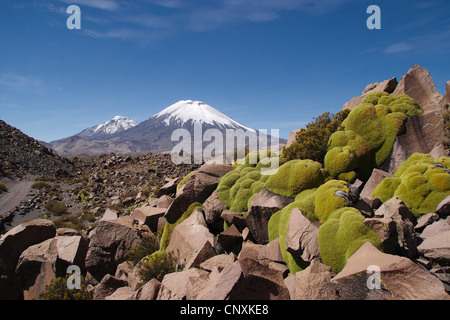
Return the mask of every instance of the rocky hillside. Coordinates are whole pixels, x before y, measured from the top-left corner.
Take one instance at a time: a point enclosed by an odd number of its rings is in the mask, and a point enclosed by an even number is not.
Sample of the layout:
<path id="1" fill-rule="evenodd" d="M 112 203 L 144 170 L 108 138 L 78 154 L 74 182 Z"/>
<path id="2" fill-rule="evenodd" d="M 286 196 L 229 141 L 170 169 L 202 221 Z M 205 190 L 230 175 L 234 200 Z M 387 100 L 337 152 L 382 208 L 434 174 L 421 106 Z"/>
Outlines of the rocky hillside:
<path id="1" fill-rule="evenodd" d="M 74 163 L 53 153 L 53 151 L 40 143 L 36 140 L 26 135 L 19 130 L 11 126 L 0 120 L 0 178 L 6 176 L 12 176 L 23 175 L 29 173 L 36 173 L 42 175 L 64 177 L 73 176 L 77 171 Z"/>
<path id="2" fill-rule="evenodd" d="M 65 183 L 73 184 L 71 194 L 86 205 L 84 215 L 93 214 L 87 223 L 82 216 L 64 222 L 50 219 L 37 219 L 14 227 L 0 238 L 0 297 L 4 299 L 59 299 L 63 298 L 107 300 L 297 300 L 450 300 L 450 159 L 443 144 L 446 104 L 433 89 L 434 84 L 423 70 L 415 65 L 395 87 L 372 84 L 329 140 L 327 152 L 322 162 L 303 159 L 287 161 L 269 176 L 262 173 L 276 155 L 260 155 L 256 165 L 243 161 L 235 165 L 205 164 L 200 167 L 181 168 L 173 167 L 160 156 L 96 158 L 83 178 Z M 74 290 L 67 286 L 77 275 L 67 275 L 68 267 L 74 265 L 81 271 L 80 289 Z M 139 181 L 165 179 L 165 184 L 150 187 Z M 418 138 L 423 152 L 409 150 Z M 422 92 L 421 96 L 411 97 L 410 92 Z M 427 134 L 429 126 L 439 134 Z M 428 121 L 421 127 L 416 124 Z M 436 117 L 427 118 L 432 112 Z"/>

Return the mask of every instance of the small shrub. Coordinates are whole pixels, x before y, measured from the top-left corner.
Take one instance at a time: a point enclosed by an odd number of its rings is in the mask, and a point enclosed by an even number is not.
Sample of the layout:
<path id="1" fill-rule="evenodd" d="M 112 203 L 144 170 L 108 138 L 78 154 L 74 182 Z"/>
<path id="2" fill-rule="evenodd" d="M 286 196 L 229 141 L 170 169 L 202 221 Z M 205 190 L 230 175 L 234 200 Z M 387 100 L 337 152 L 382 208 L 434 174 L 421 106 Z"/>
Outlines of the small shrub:
<path id="1" fill-rule="evenodd" d="M 52 213 L 53 213 L 57 215 L 62 215 L 67 213 L 67 208 L 65 204 L 59 201 L 55 200 L 51 199 L 53 200 L 49 200 L 45 205 L 45 208 Z"/>
<path id="2" fill-rule="evenodd" d="M 331 114 L 330 112 L 326 112 L 314 119 L 309 123 L 296 134 L 296 141 L 288 147 L 283 147 L 280 159 L 282 164 L 291 160 L 300 159 L 308 159 L 319 162 L 323 165 L 324 158 L 327 151 L 327 143 L 331 135 L 338 130 L 341 124 L 347 117 L 351 110 L 346 109 L 335 114 Z"/>
<path id="3" fill-rule="evenodd" d="M 84 202 L 88 202 L 90 198 L 90 194 L 89 190 L 84 189 L 84 190 L 81 191 L 79 195 L 81 201 Z"/>
<path id="4" fill-rule="evenodd" d="M 46 188 L 50 188 L 51 187 L 48 183 L 40 181 L 41 182 L 37 182 L 32 185 L 33 190 L 34 189 L 38 189 L 39 190 Z"/>
<path id="5" fill-rule="evenodd" d="M 7 186 L 2 183 L 0 183 L 0 194 L 4 192 L 7 192 L 8 190 Z"/>
<path id="6" fill-rule="evenodd" d="M 38 177 L 34 180 L 37 181 L 52 182 L 54 182 L 58 180 L 54 177 L 51 177 L 45 176 L 43 177 Z"/>
<path id="7" fill-rule="evenodd" d="M 81 275 L 81 287 L 79 290 L 75 289 L 68 289 L 67 284 L 67 280 L 70 275 L 63 277 L 59 277 L 53 280 L 50 284 L 46 286 L 45 290 L 39 294 L 39 299 L 42 300 L 92 300 L 92 295 L 87 289 L 87 285 L 84 277 Z"/>
<path id="8" fill-rule="evenodd" d="M 76 230 L 79 231 L 83 230 L 84 226 L 84 223 L 80 220 L 78 215 L 76 215 L 62 214 L 58 219 L 54 220 L 54 221 L 56 228 L 71 228 Z"/>
<path id="9" fill-rule="evenodd" d="M 173 253 L 164 251 L 158 251 L 148 256 L 148 257 L 143 260 L 138 271 L 139 276 L 143 282 L 147 282 L 154 278 L 161 282 L 166 274 L 172 273 L 177 271 L 177 261 L 176 257 Z"/>
<path id="10" fill-rule="evenodd" d="M 152 254 L 159 250 L 160 247 L 159 242 L 160 237 L 162 233 L 160 232 L 157 237 L 150 237 L 142 239 L 142 244 L 128 251 L 128 261 L 133 262 L 131 263 L 136 264 L 143 258 Z"/>

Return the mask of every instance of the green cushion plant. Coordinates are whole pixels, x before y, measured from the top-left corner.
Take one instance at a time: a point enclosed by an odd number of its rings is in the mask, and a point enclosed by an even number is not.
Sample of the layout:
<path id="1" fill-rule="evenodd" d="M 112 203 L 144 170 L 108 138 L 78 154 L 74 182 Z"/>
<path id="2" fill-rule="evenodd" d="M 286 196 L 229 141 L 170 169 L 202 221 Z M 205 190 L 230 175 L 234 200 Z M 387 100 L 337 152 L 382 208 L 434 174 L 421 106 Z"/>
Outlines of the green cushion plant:
<path id="1" fill-rule="evenodd" d="M 385 178 L 375 189 L 371 196 L 378 198 L 384 203 L 395 196 L 402 200 L 416 217 L 422 214 L 430 213 L 435 211 L 437 205 L 450 194 L 450 157 L 443 157 L 436 159 L 428 154 L 414 153 L 409 159 L 402 163 L 392 178 Z"/>

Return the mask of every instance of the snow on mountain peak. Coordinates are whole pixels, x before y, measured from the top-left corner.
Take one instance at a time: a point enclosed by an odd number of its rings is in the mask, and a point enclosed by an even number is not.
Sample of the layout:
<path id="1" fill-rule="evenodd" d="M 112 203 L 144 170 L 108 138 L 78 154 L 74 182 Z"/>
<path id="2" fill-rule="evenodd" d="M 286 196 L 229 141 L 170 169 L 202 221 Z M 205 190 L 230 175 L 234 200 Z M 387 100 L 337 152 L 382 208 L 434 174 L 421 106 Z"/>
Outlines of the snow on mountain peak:
<path id="1" fill-rule="evenodd" d="M 212 125 L 217 125 L 229 128 L 240 128 L 254 132 L 255 130 L 247 127 L 235 121 L 226 115 L 205 103 L 201 101 L 189 100 L 181 100 L 156 114 L 153 118 L 162 118 L 165 124 L 168 125 L 173 121 L 181 125 L 189 121 L 204 123 Z"/>
<path id="2" fill-rule="evenodd" d="M 94 134 L 100 132 L 107 134 L 114 134 L 114 133 L 122 131 L 127 130 L 137 125 L 138 124 L 134 121 L 126 117 L 120 116 L 115 116 L 114 118 L 108 121 L 93 128 L 93 132 Z"/>

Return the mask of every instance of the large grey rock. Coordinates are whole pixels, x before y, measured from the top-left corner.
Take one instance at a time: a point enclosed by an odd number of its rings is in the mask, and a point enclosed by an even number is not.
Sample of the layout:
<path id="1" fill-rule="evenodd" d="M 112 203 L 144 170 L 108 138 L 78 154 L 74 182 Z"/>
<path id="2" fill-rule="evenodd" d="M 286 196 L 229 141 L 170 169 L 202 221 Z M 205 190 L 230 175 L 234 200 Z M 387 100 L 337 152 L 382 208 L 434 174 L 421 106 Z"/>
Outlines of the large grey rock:
<path id="1" fill-rule="evenodd" d="M 19 226 L 15 227 L 9 231 L 0 238 L 0 274 L 5 275 L 9 275 L 13 274 L 17 264 L 18 259 L 21 253 L 30 246 L 44 241 L 55 236 L 56 234 L 56 227 L 52 221 L 44 219 L 38 219 L 21 224 Z"/>
<path id="2" fill-rule="evenodd" d="M 441 217 L 445 217 L 450 215 L 450 195 L 440 202 L 436 208 L 436 214 L 437 214 Z"/>
<path id="3" fill-rule="evenodd" d="M 132 212 L 131 217 L 137 221 L 141 225 L 146 225 L 150 228 L 152 232 L 157 232 L 159 218 L 163 216 L 166 213 L 167 209 L 163 208 L 154 207 L 146 206 L 142 206 L 144 207 L 137 208 Z"/>
<path id="4" fill-rule="evenodd" d="M 365 202 L 370 203 L 373 201 L 373 197 L 371 196 L 376 187 L 386 178 L 390 177 L 394 177 L 394 175 L 385 171 L 378 169 L 374 169 L 370 177 L 364 186 L 360 194 L 361 200 L 362 198 Z"/>
<path id="5" fill-rule="evenodd" d="M 116 278 L 110 274 L 106 274 L 102 279 L 100 283 L 96 286 L 95 287 L 93 293 L 93 299 L 96 300 L 103 300 L 107 297 L 113 294 L 118 288 L 125 287 L 127 286 L 127 281 Z"/>
<path id="6" fill-rule="evenodd" d="M 166 180 L 166 184 L 164 185 L 157 191 L 156 196 L 158 198 L 164 195 L 175 195 L 178 183 L 183 179 L 181 178 L 176 178 L 174 179 L 168 179 Z"/>
<path id="7" fill-rule="evenodd" d="M 374 296 L 378 298 L 386 299 L 407 300 L 448 300 L 449 296 L 445 291 L 444 286 L 441 281 L 420 267 L 408 258 L 383 253 L 373 246 L 370 242 L 366 242 L 349 258 L 346 265 L 343 270 L 332 279 L 337 285 L 344 284 L 348 287 L 353 284 L 355 286 L 354 291 L 359 290 L 363 296 L 369 299 Z M 377 276 L 367 270 L 372 270 L 371 266 L 376 266 L 380 273 L 379 289 L 377 289 Z M 370 290 L 367 285 L 368 281 L 375 286 Z M 370 276 L 375 276 L 375 279 L 371 279 Z"/>
<path id="8" fill-rule="evenodd" d="M 136 291 L 131 296 L 130 300 L 156 300 L 160 287 L 161 284 L 157 279 L 153 278 L 153 279 L 146 283 Z"/>
<path id="9" fill-rule="evenodd" d="M 189 179 L 183 187 L 177 194 L 175 199 L 164 216 L 169 223 L 175 223 L 188 208 L 192 203 L 197 202 L 203 203 L 216 189 L 220 178 L 228 172 L 233 170 L 233 166 L 216 164 L 214 165 L 204 165 L 197 170 Z"/>
<path id="10" fill-rule="evenodd" d="M 402 78 L 395 89 L 394 94 L 406 94 L 416 100 L 421 105 L 425 112 L 431 111 L 433 112 L 437 111 L 440 112 L 444 110 L 444 97 L 439 93 L 431 76 L 428 70 L 418 65 L 414 65 Z"/>
<path id="11" fill-rule="evenodd" d="M 55 236 L 56 232 L 56 227 L 50 220 L 42 219 L 39 219 L 27 222 L 15 227 L 0 237 L 0 299 L 17 299 L 22 298 L 22 293 L 21 286 L 18 280 L 15 276 L 15 271 L 18 260 L 22 252 L 32 245 L 39 243 Z"/>
<path id="12" fill-rule="evenodd" d="M 292 300 L 338 300 L 339 296 L 337 290 L 337 285 L 330 280 L 336 275 L 332 272 L 331 268 L 323 264 L 318 259 L 314 259 L 307 268 L 295 274 L 290 274 L 285 280 L 286 285 L 289 290 L 290 296 Z"/>
<path id="13" fill-rule="evenodd" d="M 389 93 L 393 93 L 396 88 L 398 84 L 396 77 L 394 77 L 394 78 L 386 80 L 380 83 L 378 83 L 378 82 L 367 85 L 361 96 L 354 97 L 343 106 L 343 110 L 347 109 L 352 110 L 357 106 L 361 104 L 365 98 L 365 97 L 371 93 L 378 91 L 383 91 Z"/>
<path id="14" fill-rule="evenodd" d="M 386 202 L 375 212 L 375 216 L 378 217 L 391 218 L 395 222 L 397 237 L 398 250 L 400 254 L 412 258 L 417 254 L 417 241 L 414 226 L 416 223 L 416 219 L 412 213 L 401 200 L 395 197 Z"/>
<path id="15" fill-rule="evenodd" d="M 17 264 L 16 273 L 17 277 L 20 281 L 23 291 L 24 300 L 38 299 L 39 293 L 44 290 L 47 285 L 58 276 L 64 276 L 67 271 L 67 267 L 71 265 L 77 265 L 82 270 L 84 267 L 84 261 L 86 254 L 88 245 L 85 239 L 80 236 L 57 236 L 57 237 L 46 240 L 41 243 L 31 246 L 22 253 Z"/>
<path id="16" fill-rule="evenodd" d="M 147 226 L 137 226 L 131 217 L 122 217 L 112 221 L 103 221 L 99 222 L 95 229 L 90 233 L 89 237 L 90 241 L 88 251 L 86 256 L 85 265 L 88 271 L 98 280 L 102 279 L 107 274 L 114 274 L 117 266 L 127 259 L 128 251 L 142 243 L 141 238 L 145 236 L 150 236 L 151 232 Z"/>
<path id="17" fill-rule="evenodd" d="M 290 215 L 286 236 L 286 250 L 296 257 L 300 258 L 304 261 L 311 261 L 316 258 L 320 258 L 318 236 L 318 227 L 312 224 L 302 213 L 298 208 L 294 208 Z"/>
<path id="18" fill-rule="evenodd" d="M 223 211 L 228 209 L 225 204 L 220 201 L 218 197 L 218 192 L 216 189 L 207 200 L 203 203 L 203 207 L 205 215 L 205 219 L 207 223 L 214 231 L 218 231 L 223 230 L 223 220 L 221 219 L 221 215 Z"/>
<path id="19" fill-rule="evenodd" d="M 447 230 L 440 233 L 437 233 L 431 236 L 426 238 L 418 247 L 419 253 L 427 258 L 440 263 L 447 265 L 450 263 L 450 230 Z"/>
<path id="20" fill-rule="evenodd" d="M 198 296 L 209 281 L 209 272 L 196 268 L 192 268 L 190 269 L 165 275 L 161 283 L 159 293 L 158 291 L 157 300 L 196 300 Z"/>
<path id="21" fill-rule="evenodd" d="M 448 219 L 441 219 L 432 223 L 424 228 L 424 229 L 420 235 L 421 238 L 425 239 L 447 231 L 450 231 L 450 217 L 446 218 Z"/>
<path id="22" fill-rule="evenodd" d="M 253 198 L 246 220 L 247 226 L 257 243 L 262 244 L 268 244 L 268 223 L 272 215 L 294 201 L 294 199 L 285 197 L 274 193 L 264 188 Z"/>
<path id="23" fill-rule="evenodd" d="M 185 220 L 174 228 L 170 241 L 167 248 L 167 252 L 176 252 L 180 261 L 184 265 L 195 255 L 204 248 L 206 242 L 209 242 L 213 248 L 215 245 L 215 239 L 214 235 L 210 233 L 205 221 L 201 210 L 197 209 L 192 213 L 190 217 Z"/>

